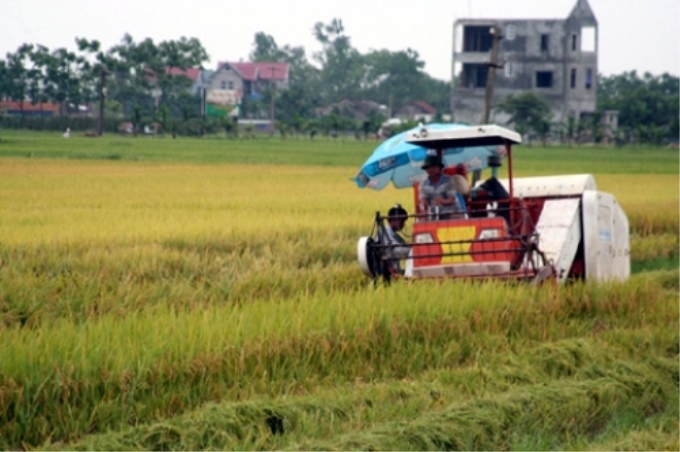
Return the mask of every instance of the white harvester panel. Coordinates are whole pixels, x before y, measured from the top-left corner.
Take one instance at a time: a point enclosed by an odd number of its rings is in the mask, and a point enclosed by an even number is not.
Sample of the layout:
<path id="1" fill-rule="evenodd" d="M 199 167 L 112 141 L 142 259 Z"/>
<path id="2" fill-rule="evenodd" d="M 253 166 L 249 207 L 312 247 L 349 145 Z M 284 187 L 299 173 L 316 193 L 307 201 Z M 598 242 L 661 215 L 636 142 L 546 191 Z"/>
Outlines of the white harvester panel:
<path id="1" fill-rule="evenodd" d="M 553 264 L 558 281 L 564 281 L 568 275 L 581 240 L 580 199 L 547 200 L 545 203 L 536 227 L 536 231 L 539 235 L 539 249 L 543 251 L 548 262 Z"/>
<path id="2" fill-rule="evenodd" d="M 582 197 L 583 224 L 585 268 L 586 279 L 601 280 L 617 279 L 624 280 L 630 276 L 630 260 L 629 227 L 628 219 L 614 197 L 610 194 L 596 191 L 585 191 Z"/>
<path id="3" fill-rule="evenodd" d="M 535 198 L 544 197 L 581 195 L 586 190 L 596 190 L 595 178 L 589 174 L 580 174 L 578 175 L 565 175 L 538 177 L 514 178 L 513 185 L 514 196 L 520 198 Z M 499 179 L 499 182 L 509 191 L 509 183 L 507 179 Z M 483 183 L 485 181 L 480 181 L 479 184 Z"/>

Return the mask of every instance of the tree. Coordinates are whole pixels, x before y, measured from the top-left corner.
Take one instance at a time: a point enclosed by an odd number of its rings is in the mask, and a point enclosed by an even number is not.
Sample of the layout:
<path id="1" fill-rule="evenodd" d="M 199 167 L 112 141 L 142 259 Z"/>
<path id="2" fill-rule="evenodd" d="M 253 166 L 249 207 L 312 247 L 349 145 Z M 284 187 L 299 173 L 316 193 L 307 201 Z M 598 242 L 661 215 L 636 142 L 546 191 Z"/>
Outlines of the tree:
<path id="1" fill-rule="evenodd" d="M 326 88 L 324 101 L 330 103 L 345 99 L 356 98 L 360 90 L 363 74 L 362 57 L 357 50 L 351 46 L 350 38 L 344 34 L 344 29 L 341 19 L 334 18 L 328 25 L 317 21 L 314 27 L 314 37 L 321 43 L 323 50 L 314 54 L 314 59 L 321 64 L 321 84 Z"/>
<path id="2" fill-rule="evenodd" d="M 76 108 L 85 100 L 90 100 L 88 96 L 84 94 L 81 85 L 81 80 L 80 67 L 84 62 L 83 58 L 64 48 L 59 48 L 45 55 L 44 63 L 46 67 L 44 76 L 45 92 L 50 100 L 60 106 L 60 114 L 68 113 L 71 108 Z"/>
<path id="3" fill-rule="evenodd" d="M 548 103 L 543 97 L 531 92 L 525 92 L 518 95 L 509 95 L 496 107 L 501 111 L 510 115 L 507 124 L 513 124 L 518 132 L 522 135 L 526 134 L 532 131 L 540 135 L 546 133 L 546 122 L 549 130 L 550 115 L 550 108 Z"/>
<path id="4" fill-rule="evenodd" d="M 255 35 L 253 46 L 254 47 L 249 56 L 250 61 L 257 62 L 278 62 L 285 61 L 287 56 L 285 52 L 281 51 L 276 43 L 275 39 L 270 35 L 268 35 L 263 32 L 257 32 Z"/>
<path id="5" fill-rule="evenodd" d="M 303 118 L 311 118 L 315 116 L 315 107 L 320 106 L 319 97 L 320 87 L 319 70 L 311 65 L 306 58 L 304 48 L 287 46 L 279 47 L 273 37 L 262 32 L 258 32 L 255 36 L 255 40 L 250 57 L 251 61 L 266 62 L 286 62 L 290 65 L 289 80 L 289 89 L 279 92 L 276 101 L 276 121 L 289 121 L 297 115 Z M 264 111 L 270 99 L 270 93 L 264 92 L 265 99 L 253 99 L 244 97 L 241 109 L 244 117 L 252 115 L 257 108 L 258 100 L 262 102 L 260 109 Z"/>
<path id="6" fill-rule="evenodd" d="M 47 82 L 44 73 L 49 61 L 49 50 L 41 44 L 33 47 L 29 55 L 31 66 L 27 71 L 28 81 L 28 86 L 27 95 L 33 105 L 40 104 L 48 101 L 48 97 L 45 89 Z"/>
<path id="7" fill-rule="evenodd" d="M 127 33 L 118 45 L 109 50 L 108 54 L 116 63 L 114 74 L 117 96 L 125 106 L 126 112 L 129 116 L 134 105 L 141 106 L 148 115 L 156 108 L 166 104 L 175 115 L 179 115 L 186 105 L 183 101 L 187 100 L 184 95 L 191 82 L 186 76 L 172 72 L 169 68 L 177 68 L 180 72 L 192 67 L 201 66 L 209 57 L 198 39 L 182 37 L 178 40 L 164 41 L 156 45 L 150 37 L 138 43 Z"/>
<path id="8" fill-rule="evenodd" d="M 608 77 L 600 76 L 598 80 L 598 111 L 615 110 L 619 111 L 618 122 L 619 128 L 625 130 L 627 134 L 636 134 L 641 141 L 659 142 L 665 139 L 677 140 L 679 131 L 678 124 L 680 118 L 678 114 L 680 83 L 678 77 L 665 73 L 659 76 L 654 76 L 649 73 L 644 73 L 641 77 L 634 71 Z M 654 130 L 654 133 L 639 132 L 643 130 Z"/>
<path id="9" fill-rule="evenodd" d="M 8 69 L 6 61 L 0 59 L 0 99 L 4 98 L 8 94 L 9 80 Z"/>
<path id="10" fill-rule="evenodd" d="M 566 124 L 566 137 L 568 141 L 570 145 L 573 141 L 576 134 L 576 121 L 574 117 L 570 115 L 567 117 Z"/>
<path id="11" fill-rule="evenodd" d="M 547 140 L 549 136 L 551 131 L 552 125 L 549 119 L 542 118 L 535 124 L 534 129 L 541 141 L 544 148 L 547 144 Z"/>
<path id="12" fill-rule="evenodd" d="M 371 100 L 383 104 L 391 103 L 397 109 L 404 105 L 417 100 L 424 100 L 443 112 L 449 110 L 450 83 L 433 79 L 423 72 L 424 63 L 417 52 L 411 49 L 395 52 L 385 50 L 373 51 L 364 56 L 351 46 L 351 39 L 346 35 L 342 22 L 334 18 L 329 24 L 316 23 L 313 34 L 322 45 L 323 50 L 312 55 L 321 68 L 314 67 L 307 61 L 303 47 L 279 46 L 274 37 L 262 32 L 256 33 L 250 57 L 251 61 L 274 61 L 287 62 L 290 66 L 289 90 L 278 92 L 276 115 L 277 122 L 283 120 L 290 123 L 295 114 L 304 118 L 314 118 L 316 107 L 347 99 Z M 263 112 L 266 105 L 263 100 L 245 98 L 242 107 L 242 114 L 251 116 L 261 102 Z"/>
<path id="13" fill-rule="evenodd" d="M 29 73 L 26 67 L 27 62 L 30 54 L 33 49 L 33 45 L 24 44 L 18 48 L 15 53 L 8 53 L 4 71 L 6 75 L 4 85 L 5 95 L 11 100 L 19 101 L 22 114 L 22 122 L 23 120 L 23 103 L 27 93 L 29 81 Z"/>
<path id="14" fill-rule="evenodd" d="M 604 128 L 602 124 L 602 112 L 597 111 L 589 118 L 588 118 L 586 126 L 588 128 L 591 140 L 596 143 L 600 143 L 604 137 Z"/>
<path id="15" fill-rule="evenodd" d="M 418 53 L 409 48 L 405 51 L 393 52 L 386 50 L 373 51 L 364 57 L 365 65 L 362 87 L 367 98 L 382 103 L 387 103 L 391 101 L 392 107 L 396 110 L 409 103 L 418 100 L 423 100 L 423 90 L 426 80 L 425 74 L 421 71 L 425 63 L 420 61 Z"/>

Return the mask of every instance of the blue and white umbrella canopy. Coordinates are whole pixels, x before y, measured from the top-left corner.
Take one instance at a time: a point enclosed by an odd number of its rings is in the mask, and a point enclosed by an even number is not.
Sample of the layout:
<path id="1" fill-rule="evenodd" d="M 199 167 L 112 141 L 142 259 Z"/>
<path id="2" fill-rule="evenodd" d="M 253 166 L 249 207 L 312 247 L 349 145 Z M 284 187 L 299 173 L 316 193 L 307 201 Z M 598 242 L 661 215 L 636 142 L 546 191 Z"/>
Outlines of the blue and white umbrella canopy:
<path id="1" fill-rule="evenodd" d="M 398 134 L 388 139 L 379 145 L 361 168 L 354 179 L 359 188 L 372 188 L 378 190 L 382 189 L 392 182 L 396 188 L 404 188 L 411 187 L 416 182 L 422 181 L 426 177 L 426 173 L 421 167 L 429 151 L 427 149 L 407 142 L 406 138 L 408 133 L 423 127 L 419 127 Z M 443 149 L 443 161 L 446 166 L 453 166 L 459 164 L 464 164 L 468 171 L 481 170 L 487 168 L 488 155 L 496 155 L 496 146 L 481 146 L 477 147 L 463 147 Z M 432 123 L 425 126 L 429 129 L 435 130 L 465 128 L 469 125 L 453 123 L 446 124 L 438 123 Z"/>

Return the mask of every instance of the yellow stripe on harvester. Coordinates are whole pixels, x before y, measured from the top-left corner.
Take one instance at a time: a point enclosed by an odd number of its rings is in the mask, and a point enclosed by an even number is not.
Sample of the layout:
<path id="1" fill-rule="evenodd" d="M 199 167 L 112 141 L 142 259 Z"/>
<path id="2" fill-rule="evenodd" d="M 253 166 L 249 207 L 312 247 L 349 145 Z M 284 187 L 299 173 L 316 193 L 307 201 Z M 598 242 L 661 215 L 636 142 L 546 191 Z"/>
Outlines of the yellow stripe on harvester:
<path id="1" fill-rule="evenodd" d="M 456 254 L 442 257 L 442 264 L 451 263 L 473 262 L 471 255 L 469 254 L 471 243 L 444 243 L 442 247 L 443 254 Z M 462 227 L 454 227 L 437 229 L 437 235 L 440 241 L 444 242 L 466 240 L 471 240 L 475 238 L 476 226 L 464 226 Z M 459 253 L 466 253 L 464 254 L 457 254 Z"/>

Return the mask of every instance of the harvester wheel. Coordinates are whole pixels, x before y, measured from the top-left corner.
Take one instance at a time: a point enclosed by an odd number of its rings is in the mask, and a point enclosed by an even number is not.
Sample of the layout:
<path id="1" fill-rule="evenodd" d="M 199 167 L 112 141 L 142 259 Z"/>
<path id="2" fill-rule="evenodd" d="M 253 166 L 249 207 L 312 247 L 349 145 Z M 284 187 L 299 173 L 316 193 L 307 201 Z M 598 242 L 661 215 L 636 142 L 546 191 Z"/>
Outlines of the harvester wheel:
<path id="1" fill-rule="evenodd" d="M 357 254 L 359 265 L 364 274 L 372 278 L 377 282 L 381 277 L 385 283 L 389 283 L 392 275 L 387 261 L 382 258 L 380 248 L 372 237 L 366 237 L 368 236 L 359 238 L 357 249 Z"/>
<path id="2" fill-rule="evenodd" d="M 382 260 L 375 244 L 375 240 L 371 237 L 366 236 L 359 239 L 357 247 L 357 254 L 359 265 L 364 274 L 372 278 L 376 278 L 382 274 L 381 268 L 382 266 Z"/>

